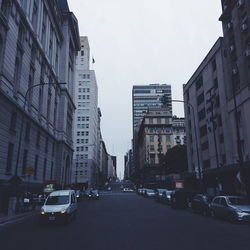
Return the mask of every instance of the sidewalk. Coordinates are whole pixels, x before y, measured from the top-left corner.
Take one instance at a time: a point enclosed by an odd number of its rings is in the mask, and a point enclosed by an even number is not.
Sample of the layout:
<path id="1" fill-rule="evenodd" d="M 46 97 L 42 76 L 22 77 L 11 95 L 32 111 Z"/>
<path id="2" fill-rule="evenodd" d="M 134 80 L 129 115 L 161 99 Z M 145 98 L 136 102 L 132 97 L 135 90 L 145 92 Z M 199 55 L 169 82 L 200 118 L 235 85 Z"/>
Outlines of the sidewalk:
<path id="1" fill-rule="evenodd" d="M 24 218 L 27 217 L 37 214 L 40 209 L 40 207 L 38 207 L 34 210 L 33 210 L 25 212 L 20 213 L 15 215 L 9 216 L 2 216 L 2 214 L 0 214 L 0 226 L 6 223 L 12 223 L 19 220 Z"/>

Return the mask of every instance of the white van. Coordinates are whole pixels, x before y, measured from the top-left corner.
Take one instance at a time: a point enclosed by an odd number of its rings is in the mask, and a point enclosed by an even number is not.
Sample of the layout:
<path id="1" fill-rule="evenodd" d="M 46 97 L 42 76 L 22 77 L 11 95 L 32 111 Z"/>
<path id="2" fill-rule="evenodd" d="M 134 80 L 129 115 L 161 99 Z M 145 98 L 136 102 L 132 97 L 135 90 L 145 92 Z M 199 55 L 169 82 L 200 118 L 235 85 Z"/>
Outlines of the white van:
<path id="1" fill-rule="evenodd" d="M 77 210 L 77 201 L 74 190 L 57 190 L 59 191 L 54 191 L 49 195 L 45 201 L 45 202 L 41 209 L 40 214 L 40 221 L 42 222 L 49 221 L 62 220 L 68 223 L 70 222 L 73 217 L 75 217 Z"/>

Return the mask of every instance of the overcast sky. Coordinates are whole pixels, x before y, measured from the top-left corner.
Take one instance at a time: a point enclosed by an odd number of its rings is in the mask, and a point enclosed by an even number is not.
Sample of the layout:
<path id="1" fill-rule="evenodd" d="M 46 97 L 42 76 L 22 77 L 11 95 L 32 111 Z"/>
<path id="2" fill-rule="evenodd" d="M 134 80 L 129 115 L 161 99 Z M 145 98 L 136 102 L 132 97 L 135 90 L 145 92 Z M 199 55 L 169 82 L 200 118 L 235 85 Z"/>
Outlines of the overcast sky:
<path id="1" fill-rule="evenodd" d="M 102 114 L 101 129 L 108 153 L 118 156 L 118 176 L 123 175 L 123 158 L 127 150 L 131 148 L 132 130 L 132 86 L 137 85 L 157 83 L 172 85 L 172 99 L 183 99 L 182 85 L 188 81 L 219 36 L 222 36 L 221 24 L 218 20 L 221 13 L 221 0 L 215 0 L 68 0 L 70 9 L 77 17 L 81 36 L 88 36 L 92 55 L 95 59 L 94 67 L 97 79 L 99 95 L 99 104 Z M 183 108 L 181 104 L 173 104 L 173 113 L 179 116 L 183 116 Z"/>

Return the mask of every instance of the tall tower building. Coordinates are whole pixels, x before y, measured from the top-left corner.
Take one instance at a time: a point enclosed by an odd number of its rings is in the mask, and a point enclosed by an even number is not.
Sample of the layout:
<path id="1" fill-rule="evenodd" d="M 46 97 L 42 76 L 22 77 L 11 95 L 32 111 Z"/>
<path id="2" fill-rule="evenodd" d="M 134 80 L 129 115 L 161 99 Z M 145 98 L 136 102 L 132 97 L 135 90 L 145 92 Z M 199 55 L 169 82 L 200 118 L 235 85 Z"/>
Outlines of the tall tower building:
<path id="1" fill-rule="evenodd" d="M 90 70 L 89 63 L 90 65 L 90 49 L 87 37 L 80 37 L 81 49 L 78 53 L 76 61 L 75 90 L 75 102 L 76 106 L 74 130 L 74 149 L 75 151 L 73 159 L 74 164 L 72 178 L 72 182 L 81 187 L 95 186 L 96 182 L 98 159 L 98 105 L 97 107 L 98 99 L 98 92 L 96 79 L 94 70 Z"/>
<path id="2" fill-rule="evenodd" d="M 171 85 L 163 84 L 162 85 L 158 84 L 151 84 L 149 85 L 134 85 L 133 88 L 132 92 L 133 112 L 133 132 L 135 131 L 136 127 L 140 126 L 140 123 L 147 112 L 148 111 L 148 107 L 158 107 L 162 106 L 161 97 L 166 94 L 168 99 L 168 101 L 167 105 L 170 111 L 172 112 L 171 94 Z"/>

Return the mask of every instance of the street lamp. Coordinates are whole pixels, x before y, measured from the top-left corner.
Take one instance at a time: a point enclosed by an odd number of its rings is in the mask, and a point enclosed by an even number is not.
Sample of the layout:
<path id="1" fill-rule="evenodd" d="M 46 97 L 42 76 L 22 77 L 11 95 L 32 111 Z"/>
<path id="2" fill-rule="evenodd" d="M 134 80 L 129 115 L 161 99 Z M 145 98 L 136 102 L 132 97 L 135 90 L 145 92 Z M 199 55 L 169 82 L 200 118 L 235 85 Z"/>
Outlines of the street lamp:
<path id="1" fill-rule="evenodd" d="M 15 169 L 15 174 L 12 178 L 14 177 L 14 182 L 16 181 L 20 181 L 18 179 L 18 168 L 20 155 L 21 145 L 23 130 L 24 120 L 26 105 L 28 95 L 31 90 L 32 89 L 39 86 L 50 85 L 64 85 L 68 83 L 63 82 L 61 83 L 42 83 L 31 86 L 28 88 L 25 94 L 24 100 L 23 111 L 21 122 L 21 126 L 19 138 L 18 144 L 17 157 Z"/>

